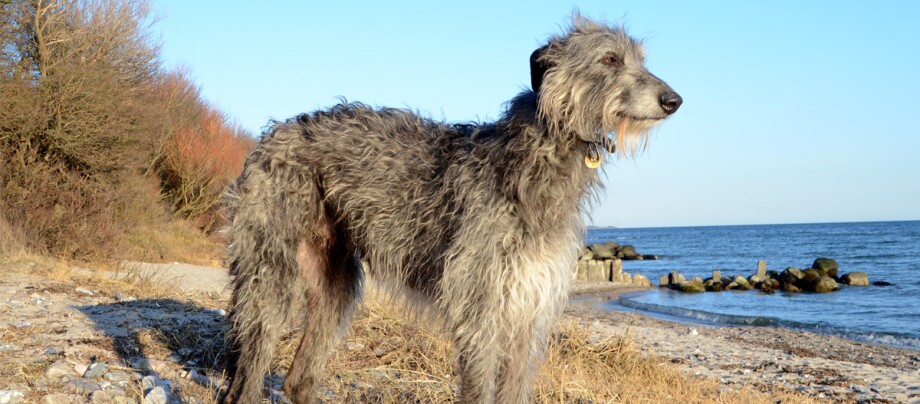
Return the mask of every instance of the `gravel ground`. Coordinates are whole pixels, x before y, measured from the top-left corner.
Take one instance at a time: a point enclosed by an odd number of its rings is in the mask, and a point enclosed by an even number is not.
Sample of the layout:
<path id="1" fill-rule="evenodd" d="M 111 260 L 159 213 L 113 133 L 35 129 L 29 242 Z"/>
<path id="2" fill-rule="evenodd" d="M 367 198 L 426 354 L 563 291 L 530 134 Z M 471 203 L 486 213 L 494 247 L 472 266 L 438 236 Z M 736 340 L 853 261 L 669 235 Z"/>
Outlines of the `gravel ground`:
<path id="1" fill-rule="evenodd" d="M 56 281 L 33 270 L 34 263 L 0 263 L 0 362 L 0 403 L 32 402 L 55 403 L 162 403 L 210 401 L 223 383 L 219 357 L 223 351 L 224 321 L 228 279 L 224 270 L 175 264 L 136 267 L 142 271 L 154 271 L 163 279 L 173 279 L 172 298 L 140 298 L 87 279 L 80 283 Z M 598 310 L 597 303 L 637 288 L 607 283 L 576 283 L 573 287 L 573 302 L 566 311 L 567 320 L 578 322 L 590 328 L 598 338 L 627 334 L 648 352 L 664 357 L 688 374 L 717 379 L 728 388 L 752 385 L 765 391 L 787 389 L 842 402 L 920 402 L 920 352 L 845 340 L 806 332 L 756 327 L 709 327 L 670 322 L 631 313 Z M 108 278 L 125 275 L 109 273 Z"/>
<path id="2" fill-rule="evenodd" d="M 598 309 L 598 303 L 613 299 L 619 294 L 636 290 L 612 285 L 606 288 L 582 284 L 574 289 L 588 291 L 575 297 L 566 312 L 567 316 L 591 328 L 598 337 L 627 333 L 648 351 L 669 359 L 674 365 L 692 375 L 713 378 L 728 386 L 752 385 L 765 391 L 777 388 L 793 390 L 817 397 L 844 402 L 903 403 L 920 403 L 920 351 L 863 343 L 809 332 L 767 327 L 711 327 L 666 321 L 634 313 Z"/>

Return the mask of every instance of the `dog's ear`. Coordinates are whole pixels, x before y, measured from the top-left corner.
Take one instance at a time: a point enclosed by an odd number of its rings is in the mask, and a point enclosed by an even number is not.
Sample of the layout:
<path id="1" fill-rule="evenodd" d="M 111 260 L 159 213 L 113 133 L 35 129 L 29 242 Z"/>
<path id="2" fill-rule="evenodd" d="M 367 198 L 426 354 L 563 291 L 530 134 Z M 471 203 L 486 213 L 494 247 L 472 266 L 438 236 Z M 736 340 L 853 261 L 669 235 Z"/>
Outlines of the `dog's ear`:
<path id="1" fill-rule="evenodd" d="M 549 45 L 544 45 L 533 52 L 530 57 L 531 83 L 532 89 L 535 93 L 539 92 L 545 73 L 551 66 L 551 64 L 544 60 L 540 60 L 546 50 L 548 49 Z"/>

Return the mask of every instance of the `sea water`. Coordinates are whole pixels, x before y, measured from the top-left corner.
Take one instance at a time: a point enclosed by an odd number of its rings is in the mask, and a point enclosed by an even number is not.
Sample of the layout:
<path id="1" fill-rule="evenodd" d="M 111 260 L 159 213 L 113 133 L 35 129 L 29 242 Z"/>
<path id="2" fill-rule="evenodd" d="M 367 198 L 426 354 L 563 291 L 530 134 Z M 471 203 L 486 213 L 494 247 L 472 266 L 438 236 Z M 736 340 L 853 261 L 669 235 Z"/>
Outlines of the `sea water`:
<path id="1" fill-rule="evenodd" d="M 786 293 L 764 294 L 759 291 L 732 291 L 691 294 L 656 288 L 649 291 L 627 295 L 603 305 L 609 309 L 631 310 L 708 324 L 773 326 L 808 330 L 871 342 L 920 349 L 920 221 L 878 222 L 654 228 L 591 228 L 587 234 L 587 243 L 614 242 L 634 245 L 639 254 L 655 254 L 660 259 L 653 261 L 623 261 L 623 271 L 643 274 L 654 282 L 662 275 L 676 271 L 688 277 L 710 277 L 713 270 L 720 270 L 723 277 L 738 274 L 748 277 L 756 272 L 758 259 L 767 261 L 768 269 L 780 272 L 788 267 L 808 268 L 817 257 L 835 258 L 841 266 L 838 275 L 857 271 L 867 273 L 870 281 L 885 281 L 893 285 L 864 287 L 844 286 L 834 293 Z"/>

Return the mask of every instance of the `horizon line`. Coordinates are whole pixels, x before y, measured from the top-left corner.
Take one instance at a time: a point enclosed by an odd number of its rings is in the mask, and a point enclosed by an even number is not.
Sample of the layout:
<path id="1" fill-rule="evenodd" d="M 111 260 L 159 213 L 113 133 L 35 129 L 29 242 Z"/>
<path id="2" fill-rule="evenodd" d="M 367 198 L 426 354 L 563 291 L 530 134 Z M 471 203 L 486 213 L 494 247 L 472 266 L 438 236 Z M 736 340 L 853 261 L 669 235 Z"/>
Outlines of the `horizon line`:
<path id="1" fill-rule="evenodd" d="M 920 219 L 898 219 L 894 220 L 867 220 L 845 221 L 812 222 L 760 223 L 734 224 L 724 224 L 692 225 L 636 226 L 614 226 L 616 225 L 605 226 L 587 225 L 586 230 L 607 229 L 643 229 L 666 228 L 681 228 L 704 227 L 729 227 L 752 226 L 796 225 L 814 225 L 837 224 L 881 223 L 908 222 L 920 222 Z"/>

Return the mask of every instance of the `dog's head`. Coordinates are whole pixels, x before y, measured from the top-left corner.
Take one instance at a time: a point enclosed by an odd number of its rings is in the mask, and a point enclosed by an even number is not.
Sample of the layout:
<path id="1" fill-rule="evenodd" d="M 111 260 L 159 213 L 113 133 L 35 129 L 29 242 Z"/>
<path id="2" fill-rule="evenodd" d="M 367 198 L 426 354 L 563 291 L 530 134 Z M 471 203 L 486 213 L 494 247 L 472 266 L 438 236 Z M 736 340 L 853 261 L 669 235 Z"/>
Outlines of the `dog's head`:
<path id="1" fill-rule="evenodd" d="M 548 44 L 534 51 L 531 57 L 531 71 L 532 89 L 537 94 L 539 115 L 554 132 L 561 134 L 574 134 L 582 141 L 603 143 L 608 134 L 613 134 L 619 150 L 632 153 L 645 144 L 649 130 L 675 112 L 681 106 L 682 98 L 663 81 L 649 72 L 644 65 L 644 51 L 641 43 L 628 36 L 622 27 L 604 25 L 575 14 L 571 25 L 564 35 L 551 38 Z"/>

